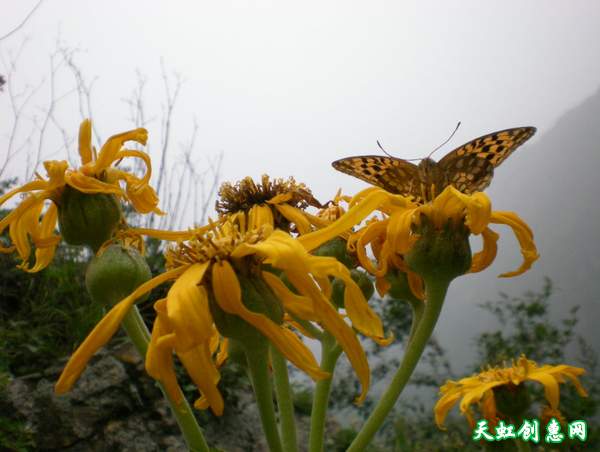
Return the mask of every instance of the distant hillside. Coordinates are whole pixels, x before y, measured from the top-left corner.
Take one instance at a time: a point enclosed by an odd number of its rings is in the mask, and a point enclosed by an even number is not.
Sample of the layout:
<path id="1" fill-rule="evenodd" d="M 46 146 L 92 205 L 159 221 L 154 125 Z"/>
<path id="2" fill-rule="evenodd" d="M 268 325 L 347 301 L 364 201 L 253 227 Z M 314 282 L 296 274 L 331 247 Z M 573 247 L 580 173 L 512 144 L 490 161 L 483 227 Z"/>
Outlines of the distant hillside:
<path id="1" fill-rule="evenodd" d="M 448 349 L 459 371 L 461 366 L 472 364 L 474 359 L 471 337 L 493 325 L 490 315 L 476 306 L 480 303 L 497 299 L 498 291 L 515 297 L 527 290 L 538 291 L 542 286 L 544 277 L 550 277 L 556 284 L 553 312 L 560 317 L 575 305 L 580 305 L 578 329 L 591 344 L 596 344 L 600 350 L 600 248 L 600 90 L 581 105 L 563 115 L 551 130 L 539 130 L 531 142 L 518 149 L 496 172 L 488 194 L 492 200 L 494 210 L 515 211 L 534 230 L 536 245 L 541 256 L 530 271 L 516 278 L 496 278 L 499 274 L 519 268 L 521 255 L 513 234 L 508 227 L 491 227 L 501 235 L 498 258 L 490 268 L 479 274 L 462 277 L 453 282 L 440 322 L 436 331 L 441 343 Z M 514 126 L 535 126 L 535 124 L 514 124 Z M 473 244 L 476 250 L 480 242 L 476 238 Z"/>

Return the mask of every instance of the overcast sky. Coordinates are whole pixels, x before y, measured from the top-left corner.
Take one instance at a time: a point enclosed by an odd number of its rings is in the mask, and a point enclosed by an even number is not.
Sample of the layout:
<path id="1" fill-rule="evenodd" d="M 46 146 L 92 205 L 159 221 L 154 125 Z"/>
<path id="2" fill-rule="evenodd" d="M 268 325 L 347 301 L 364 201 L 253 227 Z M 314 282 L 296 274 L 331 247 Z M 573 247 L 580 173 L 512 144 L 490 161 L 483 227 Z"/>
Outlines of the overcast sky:
<path id="1" fill-rule="evenodd" d="M 483 134 L 510 127 L 537 126 L 541 135 L 560 115 L 592 94 L 600 84 L 600 1 L 474 1 L 400 2 L 316 1 L 294 2 L 268 1 L 107 1 L 45 0 L 21 29 L 0 43 L 3 74 L 10 56 L 28 39 L 20 52 L 13 84 L 36 86 L 49 80 L 50 57 L 58 43 L 78 50 L 73 59 L 93 86 L 91 111 L 95 129 L 102 139 L 132 127 L 129 108 L 125 102 L 137 85 L 137 72 L 147 76 L 147 126 L 156 151 L 161 138 L 160 107 L 165 100 L 161 77 L 161 58 L 168 73 L 178 72 L 185 81 L 174 113 L 170 164 L 176 164 L 183 144 L 190 141 L 194 120 L 199 126 L 195 144 L 197 165 L 205 165 L 204 156 L 225 153 L 220 181 L 236 181 L 246 176 L 293 177 L 308 184 L 319 199 L 328 200 L 340 186 L 350 194 L 366 185 L 330 168 L 331 161 L 348 156 L 380 153 L 375 141 L 379 139 L 389 153 L 402 158 L 424 157 L 445 140 L 460 120 L 462 124 L 452 141 L 434 155 L 438 159 L 457 146 Z M 38 1 L 1 1 L 0 37 L 16 27 Z M 66 133 L 75 136 L 82 114 L 76 101 L 62 100 L 56 113 Z M 0 131 L 3 137 L 11 134 L 11 115 L 6 94 L 0 97 Z M 71 73 L 62 67 L 57 70 L 57 93 L 66 93 L 75 86 Z M 50 96 L 46 91 L 30 104 L 28 115 L 40 114 Z M 52 142 L 48 135 L 42 151 L 49 154 L 60 148 L 61 141 Z"/>

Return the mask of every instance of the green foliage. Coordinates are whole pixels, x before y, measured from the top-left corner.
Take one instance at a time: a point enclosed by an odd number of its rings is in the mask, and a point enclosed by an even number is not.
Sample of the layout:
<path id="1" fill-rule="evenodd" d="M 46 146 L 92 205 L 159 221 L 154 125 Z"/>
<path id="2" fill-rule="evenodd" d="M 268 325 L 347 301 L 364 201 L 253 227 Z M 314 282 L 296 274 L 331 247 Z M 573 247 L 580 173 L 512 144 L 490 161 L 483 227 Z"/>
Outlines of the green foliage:
<path id="1" fill-rule="evenodd" d="M 0 364 L 0 371 L 9 371 L 14 375 L 24 375 L 42 370 L 56 357 L 68 355 L 83 341 L 89 332 L 102 316 L 102 308 L 92 304 L 84 288 L 83 283 L 85 265 L 80 257 L 67 247 L 60 246 L 57 251 L 56 255 L 51 265 L 39 273 L 29 274 L 15 267 L 18 263 L 13 254 L 0 254 L 0 270 L 3 276 L 0 294 L 0 349 L 3 350 L 4 358 Z"/>
<path id="2" fill-rule="evenodd" d="M 588 437 L 584 444 L 577 440 L 563 442 L 571 451 L 600 450 L 600 428 L 598 424 L 598 410 L 600 402 L 600 379 L 598 375 L 598 357 L 594 349 L 575 333 L 578 307 L 572 308 L 566 318 L 556 321 L 551 320 L 551 299 L 554 293 L 551 279 L 546 279 L 539 292 L 527 291 L 520 297 L 511 297 L 501 293 L 498 301 L 485 303 L 481 306 L 496 317 L 500 324 L 498 331 L 487 332 L 475 338 L 479 354 L 479 362 L 473 368 L 477 373 L 483 365 L 495 365 L 518 358 L 523 354 L 540 364 L 564 364 L 582 367 L 588 372 L 579 378 L 589 397 L 581 397 L 570 381 L 560 385 L 560 410 L 569 422 L 580 419 L 585 420 L 588 426 Z M 458 408 L 451 411 L 444 424 L 445 430 L 440 430 L 434 422 L 432 408 L 419 401 L 408 403 L 404 401 L 394 415 L 387 420 L 369 452 L 415 452 L 480 451 L 482 445 L 472 440 L 473 434 L 464 416 L 457 416 Z M 447 380 L 456 380 L 444 350 L 433 336 L 421 361 L 429 365 L 428 373 L 413 373 L 410 384 L 438 389 Z M 408 303 L 391 300 L 376 300 L 374 306 L 381 313 L 385 328 L 393 331 L 396 337 L 407 337 L 413 314 Z M 349 371 L 340 378 L 335 378 L 332 390 L 333 409 L 341 409 L 351 398 L 352 391 L 359 389 Z M 372 387 L 386 377 L 387 371 L 398 365 L 387 358 L 372 367 Z M 531 383 L 529 387 L 539 409 L 540 403 L 546 404 L 542 385 Z M 343 430 L 335 439 L 335 444 L 342 448 L 356 429 Z M 579 351 L 577 358 L 567 358 L 566 350 L 573 350 L 576 344 Z M 539 419 L 542 412 L 535 412 L 530 417 Z M 359 406 L 359 419 L 362 413 Z"/>
<path id="3" fill-rule="evenodd" d="M 493 302 L 486 302 L 480 306 L 494 315 L 504 328 L 495 332 L 485 333 L 476 338 L 476 343 L 479 350 L 481 363 L 488 364 L 492 366 L 499 365 L 512 359 L 518 359 L 523 353 L 529 359 L 546 364 L 559 364 L 563 362 L 565 355 L 565 347 L 575 339 L 574 328 L 578 321 L 576 317 L 579 306 L 572 307 L 569 317 L 561 320 L 562 327 L 553 324 L 549 315 L 549 301 L 553 293 L 552 281 L 547 277 L 541 292 L 525 292 L 522 297 L 510 297 L 503 293 L 498 294 L 501 299 Z"/>

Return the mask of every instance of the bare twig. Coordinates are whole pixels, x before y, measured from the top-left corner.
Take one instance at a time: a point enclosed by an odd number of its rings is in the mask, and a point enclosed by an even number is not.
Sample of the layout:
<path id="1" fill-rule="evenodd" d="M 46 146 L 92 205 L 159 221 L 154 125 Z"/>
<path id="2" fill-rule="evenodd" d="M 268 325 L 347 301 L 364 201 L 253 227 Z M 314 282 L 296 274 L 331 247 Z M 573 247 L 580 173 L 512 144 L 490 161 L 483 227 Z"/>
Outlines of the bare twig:
<path id="1" fill-rule="evenodd" d="M 40 0 L 37 4 L 29 13 L 19 25 L 7 34 L 1 37 L 0 36 L 0 41 L 1 41 L 14 33 L 22 27 L 37 9 L 41 4 L 42 4 L 43 0 Z"/>

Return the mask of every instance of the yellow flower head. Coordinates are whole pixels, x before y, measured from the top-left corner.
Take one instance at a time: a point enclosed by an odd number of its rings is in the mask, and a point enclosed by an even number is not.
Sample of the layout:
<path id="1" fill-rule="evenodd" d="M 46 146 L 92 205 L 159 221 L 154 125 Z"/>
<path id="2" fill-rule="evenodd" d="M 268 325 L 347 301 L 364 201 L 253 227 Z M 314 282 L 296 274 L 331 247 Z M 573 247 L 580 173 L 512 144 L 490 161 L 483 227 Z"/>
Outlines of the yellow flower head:
<path id="1" fill-rule="evenodd" d="M 584 369 L 563 365 L 556 366 L 546 365 L 540 368 L 534 361 L 529 360 L 523 355 L 516 364 L 512 359 L 512 367 L 508 368 L 505 363 L 504 368 L 488 366 L 487 370 L 482 369 L 481 373 L 457 382 L 448 381 L 440 390 L 442 397 L 435 406 L 435 422 L 441 427 L 449 411 L 461 397 L 460 409 L 467 417 L 474 430 L 475 424 L 470 406 L 478 403 L 482 408 L 483 418 L 487 420 L 491 427 L 495 426 L 500 416 L 504 414 L 498 411 L 493 389 L 503 387 L 512 393 L 516 392 L 522 383 L 526 381 L 537 381 L 544 386 L 546 400 L 550 403 L 550 407 L 546 411 L 558 412 L 559 400 L 559 383 L 566 383 L 565 377 L 569 378 L 574 384 L 581 396 L 588 397 L 576 376 L 586 373 Z"/>
<path id="2" fill-rule="evenodd" d="M 346 353 L 363 386 L 358 402 L 363 400 L 370 383 L 369 365 L 357 335 L 338 313 L 329 300 L 331 293 L 330 277 L 340 278 L 346 285 L 345 299 L 348 312 L 358 319 L 355 328 L 383 341 L 381 322 L 370 310 L 359 288 L 351 279 L 349 270 L 333 258 L 312 256 L 291 236 L 266 224 L 259 229 L 247 230 L 239 225 L 244 223 L 238 215 L 235 220 L 224 218 L 219 223 L 192 230 L 190 240 L 180 241 L 165 254 L 168 271 L 145 284 L 117 305 L 106 315 L 74 354 L 57 383 L 56 390 L 60 394 L 69 390 L 92 356 L 113 335 L 124 316 L 139 296 L 169 279 L 176 279 L 166 298 L 156 303 L 157 316 L 147 357 L 147 370 L 150 375 L 163 382 L 174 402 L 182 401 L 172 364 L 172 352 L 176 352 L 200 391 L 202 397 L 194 404 L 198 408 L 210 408 L 219 416 L 223 411 L 223 401 L 217 388 L 219 375 L 212 357 L 218 346 L 218 335 L 230 337 L 231 329 L 220 321 L 223 315 L 237 316 L 269 339 L 292 363 L 315 379 L 327 378 L 330 374 L 321 371 L 309 349 L 283 323 L 283 308 L 300 319 L 316 322 L 333 335 Z M 264 297 L 283 307 L 279 314 L 276 306 L 247 306 L 257 299 L 246 291 L 249 284 L 263 293 Z M 297 292 L 292 292 L 275 274 L 261 271 L 263 262 L 284 273 Z"/>
<path id="3" fill-rule="evenodd" d="M 498 235 L 487 227 L 491 223 L 506 224 L 512 228 L 520 243 L 524 261 L 519 270 L 501 275 L 505 277 L 518 275 L 528 270 L 538 257 L 531 230 L 516 214 L 508 212 L 492 212 L 490 199 L 483 192 L 470 195 L 461 193 L 450 185 L 431 202 L 425 204 L 415 203 L 410 199 L 395 195 L 377 187 L 373 187 L 362 191 L 351 200 L 348 212 L 332 225 L 309 236 L 298 238 L 308 249 L 313 249 L 327 239 L 344 232 L 347 228 L 360 223 L 375 211 L 381 212 L 385 218 L 380 220 L 374 219 L 354 234 L 349 241 L 349 248 L 355 250 L 362 266 L 377 278 L 377 288 L 382 297 L 389 289 L 390 283 L 384 278 L 390 267 L 398 268 L 407 274 L 410 285 L 415 296 L 424 300 L 423 286 L 419 277 L 405 265 L 404 256 L 412 250 L 422 237 L 414 231 L 426 221 L 436 232 L 446 227 L 454 228 L 463 224 L 471 234 L 483 236 L 483 250 L 473 255 L 471 264 L 466 273 L 478 272 L 488 267 L 496 257 Z M 377 259 L 377 268 L 366 253 L 369 243 Z"/>
<path id="4" fill-rule="evenodd" d="M 0 245 L 0 251 L 7 252 L 17 251 L 22 262 L 20 267 L 29 272 L 37 272 L 49 264 L 54 254 L 55 247 L 62 238 L 54 234 L 65 191 L 68 187 L 84 194 L 101 194 L 114 195 L 127 201 L 131 201 L 136 210 L 141 213 L 153 212 L 163 214 L 157 207 L 158 199 L 149 182 L 151 175 L 151 160 L 144 152 L 122 149 L 124 142 L 133 140 L 145 146 L 147 139 L 147 131 L 142 128 L 116 135 L 108 139 L 98 155 L 91 145 L 91 122 L 86 119 L 81 125 L 79 135 L 79 152 L 83 165 L 78 169 L 69 169 L 67 161 L 43 161 L 47 173 L 48 181 L 36 173 L 37 179 L 0 197 L 0 206 L 19 193 L 27 194 L 20 204 L 0 222 L 0 234 L 9 226 L 13 246 L 6 248 Z M 110 165 L 128 157 L 135 157 L 143 160 L 148 170 L 141 179 Z M 30 270 L 28 261 L 31 251 L 28 238 L 36 245 L 36 263 Z M 51 204 L 42 216 L 42 212 L 46 200 L 52 200 Z M 119 181 L 125 181 L 125 192 L 120 186 Z"/>
<path id="5" fill-rule="evenodd" d="M 304 211 L 309 205 L 315 207 L 323 207 L 312 195 L 310 190 L 302 183 L 297 183 L 292 176 L 288 180 L 280 179 L 275 179 L 271 181 L 267 175 L 262 175 L 262 183 L 257 184 L 252 178 L 248 177 L 239 182 L 235 186 L 228 182 L 223 183 L 219 191 L 220 200 L 216 202 L 216 209 L 220 216 L 233 215 L 240 213 L 247 215 L 248 229 L 256 229 L 265 224 L 270 224 L 273 228 L 301 234 L 305 234 L 312 231 L 312 224 L 323 228 L 327 223 Z"/>

